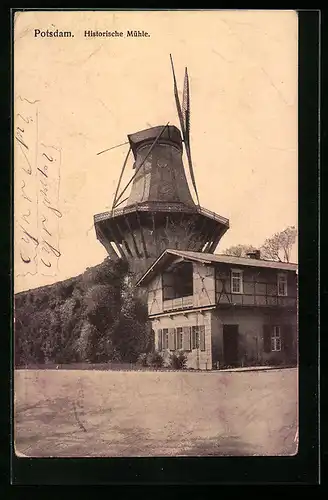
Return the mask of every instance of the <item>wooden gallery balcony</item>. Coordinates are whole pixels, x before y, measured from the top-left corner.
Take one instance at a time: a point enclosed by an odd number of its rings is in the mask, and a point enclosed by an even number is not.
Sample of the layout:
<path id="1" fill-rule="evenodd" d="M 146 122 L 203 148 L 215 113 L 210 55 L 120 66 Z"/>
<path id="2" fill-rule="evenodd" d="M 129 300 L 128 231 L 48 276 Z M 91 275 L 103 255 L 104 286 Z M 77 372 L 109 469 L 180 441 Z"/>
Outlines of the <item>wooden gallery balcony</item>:
<path id="1" fill-rule="evenodd" d="M 182 297 L 171 299 L 167 299 L 163 301 L 163 311 L 168 311 L 185 309 L 192 308 L 194 305 L 194 297 L 192 296 L 184 296 L 186 297 Z"/>
<path id="2" fill-rule="evenodd" d="M 297 305 L 297 289 L 295 276 L 291 275 L 286 278 L 286 286 L 283 290 L 283 293 L 278 293 L 277 275 L 268 274 L 268 281 L 257 281 L 256 276 L 248 276 L 245 271 L 244 279 L 239 288 L 238 293 L 232 293 L 233 286 L 231 280 L 226 278 L 216 278 L 216 301 L 217 307 L 258 307 L 295 309 Z"/>

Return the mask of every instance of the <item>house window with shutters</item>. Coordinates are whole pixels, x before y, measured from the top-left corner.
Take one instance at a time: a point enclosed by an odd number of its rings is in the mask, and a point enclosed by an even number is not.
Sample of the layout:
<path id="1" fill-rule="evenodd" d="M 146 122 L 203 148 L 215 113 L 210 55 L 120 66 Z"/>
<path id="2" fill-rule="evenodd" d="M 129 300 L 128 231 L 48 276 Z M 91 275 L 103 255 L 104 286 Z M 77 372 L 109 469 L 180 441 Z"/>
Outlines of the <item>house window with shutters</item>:
<path id="1" fill-rule="evenodd" d="M 181 327 L 177 327 L 176 333 L 177 349 L 183 349 L 183 328 Z"/>
<path id="2" fill-rule="evenodd" d="M 277 285 L 278 291 L 278 295 L 281 297 L 286 297 L 287 295 L 287 275 L 283 273 L 279 273 L 278 276 L 278 281 Z"/>
<path id="3" fill-rule="evenodd" d="M 273 352 L 277 352 L 281 351 L 281 331 L 280 326 L 273 326 L 273 329 L 271 337 L 271 351 Z"/>
<path id="4" fill-rule="evenodd" d="M 169 330 L 165 328 L 164 330 L 163 328 L 163 336 L 162 349 L 165 350 L 169 348 Z"/>
<path id="5" fill-rule="evenodd" d="M 176 333 L 175 328 L 169 328 L 168 331 L 168 349 L 171 351 L 175 351 L 176 349 Z"/>
<path id="6" fill-rule="evenodd" d="M 192 349 L 200 349 L 201 351 L 205 351 L 205 326 L 193 326 L 192 329 Z"/>
<path id="7" fill-rule="evenodd" d="M 278 296 L 287 296 L 287 275 L 283 273 L 279 273 L 277 277 L 277 284 Z"/>
<path id="8" fill-rule="evenodd" d="M 183 327 L 183 350 L 188 351 L 192 350 L 191 349 L 191 328 L 189 327 Z"/>
<path id="9" fill-rule="evenodd" d="M 277 352 L 284 351 L 291 359 L 295 354 L 295 347 L 293 339 L 293 330 L 292 325 L 288 324 L 280 325 L 267 325 L 269 324 L 263 326 L 263 348 L 266 353 Z"/>
<path id="10" fill-rule="evenodd" d="M 243 270 L 234 269 L 232 270 L 231 271 L 231 292 L 233 293 L 242 294 L 243 292 Z"/>
<path id="11" fill-rule="evenodd" d="M 192 349 L 198 349 L 199 347 L 199 327 L 197 326 L 193 326 L 192 329 Z"/>

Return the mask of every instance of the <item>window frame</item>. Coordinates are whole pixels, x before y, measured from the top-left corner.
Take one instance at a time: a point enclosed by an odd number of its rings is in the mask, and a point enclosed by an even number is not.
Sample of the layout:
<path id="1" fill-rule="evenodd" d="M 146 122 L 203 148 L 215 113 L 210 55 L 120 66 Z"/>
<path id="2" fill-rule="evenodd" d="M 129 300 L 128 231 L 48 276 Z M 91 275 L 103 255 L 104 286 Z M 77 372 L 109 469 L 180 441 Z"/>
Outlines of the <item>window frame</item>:
<path id="1" fill-rule="evenodd" d="M 230 274 L 230 282 L 231 294 L 243 294 L 243 271 L 242 269 L 232 268 Z M 236 276 L 233 276 L 234 273 L 239 275 L 239 282 L 240 286 L 239 287 L 239 291 L 234 291 L 233 288 L 234 279 L 236 279 Z"/>
<path id="2" fill-rule="evenodd" d="M 169 329 L 167 328 L 163 328 L 162 333 L 163 337 L 162 342 L 162 350 L 168 350 L 169 348 Z"/>
<path id="3" fill-rule="evenodd" d="M 177 350 L 182 350 L 183 348 L 183 327 L 177 327 L 176 330 L 176 344 Z"/>
<path id="4" fill-rule="evenodd" d="M 191 331 L 191 350 L 195 350 L 200 349 L 200 329 L 198 325 L 193 325 Z M 195 343 L 194 341 L 195 339 Z"/>
<path id="5" fill-rule="evenodd" d="M 271 340 L 271 352 L 281 352 L 282 350 L 282 345 L 281 326 L 279 325 L 275 325 L 272 327 Z M 277 347 L 278 345 L 279 347 L 279 348 Z M 277 332 L 278 330 L 278 334 Z"/>
<path id="6" fill-rule="evenodd" d="M 178 262 L 170 271 L 166 271 L 162 272 L 162 289 L 163 301 L 178 299 L 186 297 L 190 297 L 194 295 L 194 278 L 193 274 L 194 272 L 193 263 L 188 261 L 183 262 Z M 185 280 L 183 276 L 181 276 L 184 272 L 190 273 L 189 280 Z M 167 282 L 166 276 L 171 276 L 172 281 L 168 285 Z M 170 290 L 170 293 L 167 291 Z"/>
<path id="7" fill-rule="evenodd" d="M 288 295 L 288 286 L 287 273 L 281 273 L 281 272 L 277 274 L 277 295 L 281 297 L 287 297 Z M 285 287 L 284 288 L 284 292 L 286 293 L 280 293 L 280 284 L 283 283 L 284 283 Z"/>

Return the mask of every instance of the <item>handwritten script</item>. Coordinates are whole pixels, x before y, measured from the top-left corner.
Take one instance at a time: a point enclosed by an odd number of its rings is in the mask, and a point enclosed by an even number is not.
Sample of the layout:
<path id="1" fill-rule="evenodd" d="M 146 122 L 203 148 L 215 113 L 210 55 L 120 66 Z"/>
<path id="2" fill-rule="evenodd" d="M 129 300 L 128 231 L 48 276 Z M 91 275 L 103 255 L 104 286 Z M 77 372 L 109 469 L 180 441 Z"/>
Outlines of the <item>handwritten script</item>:
<path id="1" fill-rule="evenodd" d="M 39 128 L 39 103 L 19 96 L 15 104 L 15 110 L 14 183 L 15 187 L 14 208 L 15 230 L 15 272 L 16 276 L 34 275 L 38 273 L 48 276 L 56 276 L 58 269 L 59 261 L 61 254 L 59 246 L 59 223 L 62 216 L 59 206 L 61 151 L 56 146 L 43 144 Z"/>

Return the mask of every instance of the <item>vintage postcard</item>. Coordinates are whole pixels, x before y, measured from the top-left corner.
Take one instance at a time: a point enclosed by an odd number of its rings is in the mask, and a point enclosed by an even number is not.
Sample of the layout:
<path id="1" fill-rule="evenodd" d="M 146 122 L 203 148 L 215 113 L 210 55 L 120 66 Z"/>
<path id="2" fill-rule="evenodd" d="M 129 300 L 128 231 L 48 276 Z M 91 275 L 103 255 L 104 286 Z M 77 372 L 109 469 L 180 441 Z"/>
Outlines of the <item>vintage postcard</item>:
<path id="1" fill-rule="evenodd" d="M 296 11 L 73 11 L 29 10 L 14 13 L 14 309 L 14 446 L 18 457 L 293 456 L 298 452 L 298 198 L 298 17 Z"/>

